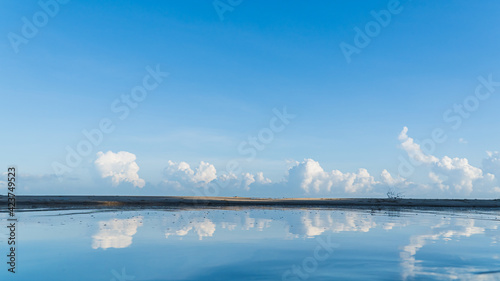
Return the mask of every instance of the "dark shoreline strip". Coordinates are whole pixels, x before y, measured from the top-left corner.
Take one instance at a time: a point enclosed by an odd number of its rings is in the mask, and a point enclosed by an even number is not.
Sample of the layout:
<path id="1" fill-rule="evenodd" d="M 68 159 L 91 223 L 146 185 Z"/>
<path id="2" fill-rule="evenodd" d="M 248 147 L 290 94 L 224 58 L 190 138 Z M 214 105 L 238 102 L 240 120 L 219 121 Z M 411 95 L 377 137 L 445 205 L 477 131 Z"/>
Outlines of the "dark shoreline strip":
<path id="1" fill-rule="evenodd" d="M 399 199 L 377 198 L 290 198 L 282 199 L 260 198 L 230 197 L 200 197 L 178 196 L 16 196 L 16 208 L 26 209 L 49 208 L 69 208 L 126 207 L 167 207 L 178 208 L 187 207 L 192 208 L 215 207 L 285 207 L 289 208 L 298 207 L 416 207 L 480 208 L 500 208 L 500 199 Z M 0 196 L 0 204 L 7 206 L 7 196 Z"/>

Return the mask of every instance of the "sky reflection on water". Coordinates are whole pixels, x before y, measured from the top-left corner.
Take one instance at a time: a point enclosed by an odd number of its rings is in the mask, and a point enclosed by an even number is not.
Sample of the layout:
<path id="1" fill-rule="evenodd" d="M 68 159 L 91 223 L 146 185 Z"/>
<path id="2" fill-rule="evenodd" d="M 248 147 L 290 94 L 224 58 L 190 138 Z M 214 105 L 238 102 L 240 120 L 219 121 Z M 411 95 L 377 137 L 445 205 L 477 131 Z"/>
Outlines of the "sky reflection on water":
<path id="1" fill-rule="evenodd" d="M 40 280 L 41 275 L 46 280 L 270 280 L 500 280 L 499 211 L 471 211 L 467 212 L 441 211 L 303 210 L 246 209 L 235 210 L 160 211 L 156 210 L 124 211 L 52 211 L 18 213 L 20 220 L 18 228 L 18 273 L 7 273 L 7 265 L 0 274 L 1 280 L 7 277 L 13 280 Z M 2 232 L 1 245 L 2 253 L 7 253 L 6 235 Z M 2 224 L 6 224 L 6 213 L 1 213 Z"/>

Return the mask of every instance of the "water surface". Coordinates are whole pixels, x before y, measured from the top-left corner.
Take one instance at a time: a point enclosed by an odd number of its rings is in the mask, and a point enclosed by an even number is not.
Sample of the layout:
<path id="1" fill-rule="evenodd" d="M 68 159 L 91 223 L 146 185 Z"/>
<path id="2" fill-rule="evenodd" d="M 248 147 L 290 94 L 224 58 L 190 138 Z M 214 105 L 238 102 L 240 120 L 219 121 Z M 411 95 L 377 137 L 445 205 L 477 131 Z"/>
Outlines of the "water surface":
<path id="1" fill-rule="evenodd" d="M 17 273 L 7 273 L 7 231 L 1 231 L 2 268 L 0 280 L 104 280 L 108 281 L 139 280 L 500 280 L 499 211 L 412 210 L 354 210 L 263 209 L 213 210 L 89 210 L 41 211 L 19 212 L 17 234 Z M 2 225 L 7 225 L 7 214 L 0 213 Z"/>

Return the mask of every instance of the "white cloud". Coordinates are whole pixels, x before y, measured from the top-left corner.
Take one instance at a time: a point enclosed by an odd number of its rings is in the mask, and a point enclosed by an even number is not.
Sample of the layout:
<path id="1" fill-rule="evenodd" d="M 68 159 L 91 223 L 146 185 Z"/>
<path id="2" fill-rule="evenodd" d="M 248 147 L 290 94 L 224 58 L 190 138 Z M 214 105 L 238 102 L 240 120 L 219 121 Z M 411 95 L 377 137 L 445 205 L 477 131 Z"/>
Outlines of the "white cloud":
<path id="1" fill-rule="evenodd" d="M 484 170 L 469 163 L 468 159 L 446 156 L 439 158 L 431 153 L 424 153 L 424 146 L 420 146 L 414 139 L 408 136 L 408 128 L 404 127 L 398 137 L 401 147 L 408 155 L 418 168 L 417 174 L 410 179 L 404 178 L 397 174 L 393 175 L 385 168 L 377 178 L 369 173 L 367 169 L 360 168 L 355 172 L 345 172 L 335 169 L 327 171 L 316 161 L 312 159 L 305 159 L 301 162 L 289 160 L 290 168 L 286 171 L 283 180 L 279 182 L 273 182 L 261 173 L 217 173 L 215 166 L 209 163 L 201 161 L 197 167 L 191 167 L 189 163 L 168 161 L 167 165 L 164 170 L 164 178 L 163 185 L 176 188 L 181 193 L 189 189 L 194 190 L 197 195 L 218 195 L 223 196 L 246 195 L 261 196 L 268 194 L 278 197 L 283 195 L 294 197 L 315 194 L 335 196 L 370 196 L 385 195 L 387 191 L 396 188 L 395 192 L 404 194 L 408 196 L 442 196 L 448 194 L 469 195 L 474 192 L 480 195 L 492 194 L 500 192 L 500 185 L 498 181 L 500 177 L 500 152 L 488 152 L 488 157 L 483 162 Z M 103 177 L 111 177 L 114 185 L 124 182 L 131 182 L 136 186 L 143 187 L 145 183 L 136 172 L 140 169 L 135 162 L 135 155 L 127 152 L 114 153 L 110 151 L 106 153 L 98 152 L 98 158 L 95 162 Z M 202 189 L 211 194 L 199 194 Z"/>
<path id="2" fill-rule="evenodd" d="M 214 166 L 208 163 L 202 161 L 198 167 L 194 172 L 188 163 L 184 162 L 177 163 L 169 160 L 167 166 L 164 170 L 165 182 L 176 187 L 180 189 L 186 185 L 192 186 L 193 185 L 198 187 L 203 186 L 217 178 L 216 174 L 216 170 Z"/>
<path id="3" fill-rule="evenodd" d="M 314 193 L 340 191 L 348 193 L 352 193 L 368 191 L 377 183 L 372 175 L 370 175 L 367 170 L 362 168 L 356 173 L 342 173 L 341 171 L 335 170 L 329 172 L 325 172 L 318 162 L 311 159 L 305 159 L 304 161 L 299 163 L 288 171 L 288 184 L 297 184 L 307 193 L 316 192 Z"/>
<path id="4" fill-rule="evenodd" d="M 483 174 L 481 169 L 474 167 L 467 162 L 469 161 L 465 158 L 452 158 L 445 156 L 433 167 L 434 173 L 438 178 L 438 180 L 434 180 L 443 188 L 448 190 L 450 185 L 458 192 L 462 192 L 462 191 L 466 194 L 470 194 L 473 190 L 473 181 L 483 178 Z"/>
<path id="5" fill-rule="evenodd" d="M 193 177 L 193 179 L 197 182 L 203 182 L 207 183 L 215 179 L 216 179 L 216 170 L 214 166 L 208 163 L 202 161 L 199 166 L 196 170 L 196 172 Z"/>
<path id="6" fill-rule="evenodd" d="M 264 176 L 262 172 L 259 172 L 254 175 L 250 173 L 242 173 L 238 175 L 232 173 L 228 173 L 220 175 L 217 179 L 221 186 L 227 188 L 239 189 L 241 188 L 247 191 L 249 191 L 252 185 L 265 185 L 270 184 L 273 182 Z"/>
<path id="7" fill-rule="evenodd" d="M 109 151 L 105 153 L 101 152 L 97 152 L 97 160 L 95 160 L 95 164 L 100 173 L 103 178 L 111 177 L 113 185 L 115 186 L 122 182 L 130 182 L 135 186 L 141 188 L 145 186 L 145 181 L 138 176 L 139 167 L 135 161 L 137 157 L 133 154 L 128 152 L 122 151 L 115 153 Z"/>
<path id="8" fill-rule="evenodd" d="M 96 235 L 92 236 L 93 240 L 92 247 L 94 249 L 103 248 L 101 249 L 114 248 L 125 248 L 131 245 L 133 236 L 137 232 L 137 228 L 142 225 L 142 221 L 143 217 L 134 217 L 130 219 L 114 219 L 106 221 L 99 221 L 99 231 Z"/>
<path id="9" fill-rule="evenodd" d="M 326 172 L 317 161 L 310 159 L 306 159 L 301 162 L 292 162 L 293 166 L 288 170 L 284 179 L 282 182 L 274 183 L 260 172 L 255 174 L 247 173 L 236 174 L 234 173 L 225 173 L 217 175 L 215 167 L 208 163 L 202 162 L 197 169 L 192 169 L 188 163 L 184 162 L 177 163 L 170 161 L 164 171 L 164 184 L 179 190 L 184 190 L 187 188 L 202 188 L 206 187 L 210 184 L 217 184 L 222 188 L 234 195 L 241 189 L 248 191 L 254 186 L 262 187 L 269 186 L 273 187 L 259 190 L 265 192 L 267 191 L 274 192 L 278 191 L 277 187 L 286 188 L 282 191 L 291 197 L 302 196 L 305 194 L 321 193 L 334 195 L 345 194 L 358 194 L 373 191 L 376 187 L 385 188 L 381 194 L 385 194 L 387 187 L 407 187 L 410 183 L 405 179 L 398 176 L 393 178 L 387 170 L 382 171 L 381 181 L 377 181 L 367 170 L 362 168 L 357 171 L 352 173 L 348 172 L 344 173 L 338 170 L 334 170 L 330 172 Z M 299 187 L 297 190 L 291 187 Z"/>
<path id="10" fill-rule="evenodd" d="M 257 183 L 264 184 L 268 184 L 272 182 L 271 180 L 265 177 L 264 178 L 263 172 L 259 172 L 255 175 L 255 179 Z"/>
<path id="11" fill-rule="evenodd" d="M 446 156 L 440 159 L 432 155 L 425 155 L 421 149 L 420 145 L 416 144 L 412 138 L 407 135 L 408 129 L 405 126 L 399 136 L 399 140 L 401 141 L 401 147 L 407 152 L 408 156 L 421 163 L 426 164 L 430 167 L 429 178 L 437 187 L 443 191 L 447 191 L 452 187 L 454 192 L 468 195 L 473 191 L 474 183 L 478 180 L 483 179 L 483 173 L 481 169 L 470 165 L 468 159 L 464 158 L 453 158 Z"/>
<path id="12" fill-rule="evenodd" d="M 462 138 L 459 138 L 459 143 L 463 144 L 467 144 L 468 142 L 468 141 Z"/>
<path id="13" fill-rule="evenodd" d="M 406 187 L 413 183 L 408 181 L 404 178 L 398 175 L 395 179 L 386 169 L 384 169 L 381 174 L 380 179 L 381 177 L 381 183 L 386 185 L 390 187 Z"/>
<path id="14" fill-rule="evenodd" d="M 301 162 L 296 162 L 288 171 L 287 184 L 291 186 L 298 186 L 307 194 L 319 193 L 326 194 L 358 194 L 373 192 L 383 194 L 391 187 L 408 189 L 409 193 L 419 195 L 421 191 L 432 192 L 432 187 L 441 191 L 456 194 L 469 195 L 474 191 L 482 191 L 493 192 L 500 191 L 499 187 L 493 185 L 495 179 L 500 177 L 500 152 L 488 152 L 488 158 L 483 161 L 485 172 L 469 163 L 468 159 L 462 158 L 445 156 L 441 158 L 423 152 L 421 146 L 408 136 L 408 128 L 404 127 L 398 138 L 401 143 L 401 148 L 406 151 L 409 157 L 423 165 L 416 165 L 427 170 L 428 182 L 415 183 L 398 175 L 393 177 L 385 168 L 377 181 L 366 169 L 361 168 L 355 173 L 344 173 L 338 170 L 334 170 L 330 172 L 325 171 L 318 162 L 312 159 L 306 159 Z"/>
<path id="15" fill-rule="evenodd" d="M 259 172 L 255 175 L 248 173 L 246 173 L 242 174 L 242 181 L 244 189 L 248 190 L 250 189 L 250 185 L 254 183 L 263 184 L 267 184 L 272 183 L 270 179 L 264 177 L 262 172 Z M 231 178 L 237 180 L 237 177 L 234 175 L 232 175 Z"/>
<path id="16" fill-rule="evenodd" d="M 167 166 L 164 170 L 164 175 L 165 179 L 164 182 L 167 186 L 172 186 L 178 189 L 197 187 L 197 188 L 206 186 L 213 181 L 218 181 L 222 183 L 221 186 L 237 188 L 241 187 L 246 190 L 249 190 L 251 185 L 255 183 L 260 184 L 267 184 L 272 183 L 270 179 L 264 177 L 263 173 L 259 172 L 255 174 L 245 173 L 238 175 L 231 173 L 227 173 L 217 176 L 216 168 L 211 164 L 201 161 L 197 169 L 193 170 L 188 163 L 184 162 L 176 163 L 177 162 L 168 161 Z"/>
<path id="17" fill-rule="evenodd" d="M 484 171 L 494 175 L 498 178 L 500 177 L 500 153 L 497 151 L 491 152 L 493 151 L 488 151 L 486 152 L 488 156 L 486 159 L 484 159 L 482 164 L 483 166 Z"/>
<path id="18" fill-rule="evenodd" d="M 407 127 L 404 127 L 400 134 L 398 138 L 399 139 L 401 143 L 401 147 L 408 153 L 409 157 L 410 157 L 422 163 L 434 163 L 440 161 L 435 156 L 429 155 L 425 155 L 422 151 L 420 145 L 415 143 L 414 140 L 407 135 L 408 129 Z"/>

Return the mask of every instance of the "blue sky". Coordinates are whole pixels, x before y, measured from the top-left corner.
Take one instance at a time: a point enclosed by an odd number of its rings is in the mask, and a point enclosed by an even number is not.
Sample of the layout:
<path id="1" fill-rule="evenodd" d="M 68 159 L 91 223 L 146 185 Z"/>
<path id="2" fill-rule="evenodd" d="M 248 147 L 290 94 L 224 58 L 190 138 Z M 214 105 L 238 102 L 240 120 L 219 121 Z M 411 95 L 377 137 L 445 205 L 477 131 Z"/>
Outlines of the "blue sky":
<path id="1" fill-rule="evenodd" d="M 408 176 L 404 176 L 407 184 L 393 187 L 383 183 L 371 193 L 349 192 L 351 196 L 384 194 L 387 188 L 403 189 L 420 194 L 421 185 L 429 196 L 496 196 L 497 178 L 488 184 L 481 182 L 489 174 L 494 175 L 500 166 L 494 153 L 489 157 L 485 151 L 500 151 L 499 116 L 500 97 L 494 91 L 455 131 L 443 118 L 443 113 L 473 94 L 479 83 L 478 78 L 491 76 L 493 81 L 500 81 L 498 21 L 499 2 L 485 0 L 480 6 L 468 1 L 455 1 L 451 3 L 425 3 L 421 1 L 348 1 L 286 2 L 244 1 L 225 12 L 222 21 L 213 4 L 229 1 L 71 1 L 64 3 L 42 0 L 41 3 L 56 3 L 58 9 L 27 43 L 12 47 L 11 32 L 21 36 L 25 18 L 30 22 L 44 8 L 36 1 L 2 1 L 0 33 L 5 35 L 0 42 L 0 89 L 3 105 L 0 117 L 4 123 L 4 134 L 0 141 L 0 161 L 4 167 L 13 164 L 25 175 L 26 193 L 106 193 L 173 194 L 172 187 L 164 183 L 175 181 L 186 187 L 185 174 L 179 179 L 165 172 L 167 167 L 182 169 L 168 163 L 188 163 L 194 173 L 201 161 L 214 166 L 218 178 L 228 162 L 235 159 L 242 167 L 242 172 L 254 175 L 261 172 L 276 185 L 276 196 L 304 195 L 300 192 L 290 192 L 289 185 L 301 186 L 300 191 L 307 190 L 307 177 L 314 173 L 312 185 L 318 176 L 308 168 L 306 158 L 316 162 L 327 172 L 357 173 L 362 167 L 378 182 L 380 173 L 386 169 L 394 178 L 398 175 L 399 156 L 410 157 L 411 152 L 402 148 L 398 136 L 406 126 L 409 137 L 417 143 L 429 137 L 435 128 L 442 128 L 449 138 L 432 152 L 438 160 Z M 82 130 L 96 129 L 103 118 L 110 118 L 117 129 L 105 137 L 80 164 L 54 183 L 53 162 L 64 162 L 67 146 L 74 147 L 83 139 Z M 145 181 L 146 187 L 138 188 L 125 179 L 112 188 L 111 176 L 96 168 L 95 162 L 99 151 L 117 153 L 122 151 L 134 154 L 139 177 Z M 284 109 L 297 116 L 251 161 L 246 161 L 238 150 L 238 144 L 268 127 L 275 108 Z M 142 83 L 148 66 L 170 74 L 122 121 L 111 109 L 111 103 Z M 348 64 L 339 46 L 342 42 L 353 45 L 357 28 L 364 29 L 374 18 L 372 11 L 388 10 L 388 5 L 397 5 L 401 11 L 391 15 L 391 19 Z M 439 169 L 444 156 L 467 160 L 469 165 L 481 169 L 481 176 L 472 177 L 474 187 L 485 185 L 484 194 L 453 192 L 456 182 L 445 183 L 430 179 L 429 173 L 442 172 L 444 177 L 456 177 L 461 186 L 470 169 L 451 167 L 449 176 Z M 307 167 L 294 184 L 287 174 L 293 166 Z M 325 174 L 319 181 L 330 181 L 344 191 L 345 181 Z M 486 157 L 493 167 L 486 172 L 483 161 Z M 245 191 L 239 189 L 226 194 L 243 195 Z M 198 181 L 195 188 L 208 181 Z M 105 170 L 113 175 L 120 172 Z"/>

